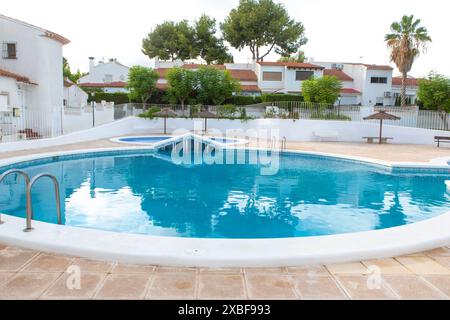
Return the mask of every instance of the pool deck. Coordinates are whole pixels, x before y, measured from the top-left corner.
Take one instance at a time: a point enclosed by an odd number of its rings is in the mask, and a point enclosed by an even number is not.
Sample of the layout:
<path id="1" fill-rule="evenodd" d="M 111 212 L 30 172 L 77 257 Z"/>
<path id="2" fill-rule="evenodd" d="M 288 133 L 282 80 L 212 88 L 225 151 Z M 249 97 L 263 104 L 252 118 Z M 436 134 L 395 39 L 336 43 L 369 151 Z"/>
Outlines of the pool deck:
<path id="1" fill-rule="evenodd" d="M 7 246 L 0 244 L 0 299 L 450 299 L 450 247 L 439 248 L 431 251 L 387 259 L 340 264 L 279 268 L 227 268 L 217 269 L 122 265 L 112 262 L 102 262 L 39 252 Z M 322 152 L 371 158 L 386 161 L 428 162 L 432 159 L 442 157 L 450 157 L 450 149 L 444 147 L 440 149 L 432 146 L 398 145 L 376 145 L 344 143 L 288 142 L 287 149 Z M 50 152 L 128 146 L 103 140 L 32 150 L 0 153 L 0 159 L 18 156 Z M 65 272 L 72 266 L 79 267 L 81 274 L 81 289 L 69 290 L 66 284 L 70 274 Z"/>

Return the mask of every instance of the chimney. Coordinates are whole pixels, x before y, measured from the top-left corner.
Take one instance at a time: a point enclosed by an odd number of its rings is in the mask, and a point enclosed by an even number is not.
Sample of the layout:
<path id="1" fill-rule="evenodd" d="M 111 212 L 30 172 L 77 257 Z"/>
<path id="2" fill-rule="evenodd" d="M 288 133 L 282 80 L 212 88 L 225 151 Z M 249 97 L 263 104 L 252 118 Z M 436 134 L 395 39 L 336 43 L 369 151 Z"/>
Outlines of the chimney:
<path id="1" fill-rule="evenodd" d="M 90 62 L 89 63 L 89 73 L 91 74 L 95 65 L 94 60 L 96 58 L 92 57 L 89 57 Z"/>

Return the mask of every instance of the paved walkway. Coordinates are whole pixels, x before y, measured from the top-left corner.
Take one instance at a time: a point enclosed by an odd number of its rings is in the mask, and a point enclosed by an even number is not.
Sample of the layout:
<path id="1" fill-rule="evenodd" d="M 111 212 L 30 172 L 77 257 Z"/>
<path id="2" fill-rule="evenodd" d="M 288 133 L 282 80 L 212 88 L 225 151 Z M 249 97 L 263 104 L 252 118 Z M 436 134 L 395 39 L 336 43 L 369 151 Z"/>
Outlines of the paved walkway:
<path id="1" fill-rule="evenodd" d="M 423 253 L 388 259 L 321 266 L 307 266 L 291 268 L 270 268 L 266 269 L 244 268 L 213 269 L 123 265 L 112 262 L 102 262 L 38 252 L 0 245 L 0 299 L 181 299 L 450 299 L 450 248 L 446 247 Z M 438 157 L 450 156 L 450 149 L 427 146 L 397 145 L 366 145 L 366 144 L 294 142 L 288 144 L 288 148 L 302 150 L 354 155 L 389 161 L 412 161 L 425 162 Z M 35 153 L 92 148 L 123 146 L 106 140 L 96 141 L 35 150 L 0 153 L 0 158 L 4 158 Z M 78 291 L 73 275 L 81 271 L 81 287 Z"/>
<path id="2" fill-rule="evenodd" d="M 424 253 L 391 259 L 319 266 L 310 266 L 287 268 L 270 268 L 264 269 L 246 268 L 242 269 L 236 268 L 212 269 L 125 265 L 107 262 L 101 262 L 37 252 L 10 247 L 0 246 L 0 299 L 202 299 L 450 299 L 450 248 L 442 248 Z M 72 276 L 79 270 L 81 274 L 80 286 L 78 290 Z"/>

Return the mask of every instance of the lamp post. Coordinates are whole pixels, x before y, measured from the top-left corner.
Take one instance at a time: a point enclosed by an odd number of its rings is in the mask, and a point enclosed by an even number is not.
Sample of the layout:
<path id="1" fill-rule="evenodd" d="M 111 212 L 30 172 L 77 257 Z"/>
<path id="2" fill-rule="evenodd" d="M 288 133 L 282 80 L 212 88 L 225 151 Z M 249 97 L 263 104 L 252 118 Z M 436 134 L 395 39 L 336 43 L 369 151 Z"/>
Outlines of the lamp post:
<path id="1" fill-rule="evenodd" d="M 338 98 L 338 114 L 337 112 L 339 118 L 340 115 L 340 111 L 341 101 L 342 97 L 340 95 Z"/>
<path id="2" fill-rule="evenodd" d="M 95 92 L 91 92 L 92 102 L 91 100 L 92 110 L 92 125 L 94 129 L 95 127 Z"/>

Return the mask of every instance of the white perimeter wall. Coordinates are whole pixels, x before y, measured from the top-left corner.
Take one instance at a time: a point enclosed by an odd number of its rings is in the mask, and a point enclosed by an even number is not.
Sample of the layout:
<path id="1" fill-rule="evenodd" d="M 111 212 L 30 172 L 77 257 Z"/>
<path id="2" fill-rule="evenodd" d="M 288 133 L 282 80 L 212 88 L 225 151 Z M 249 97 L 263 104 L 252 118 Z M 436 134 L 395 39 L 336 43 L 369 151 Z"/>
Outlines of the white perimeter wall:
<path id="1" fill-rule="evenodd" d="M 338 133 L 338 141 L 363 143 L 362 136 L 378 136 L 379 127 L 376 123 L 358 122 L 311 120 L 295 120 L 261 119 L 244 122 L 237 120 L 224 120 L 210 119 L 208 123 L 208 128 L 222 130 L 225 134 L 225 130 L 244 130 L 242 136 L 248 135 L 247 130 L 279 130 L 280 139 L 285 136 L 289 141 L 315 141 L 313 133 L 318 131 L 327 132 L 334 131 Z M 0 152 L 39 148 L 74 143 L 84 141 L 89 141 L 127 135 L 149 134 L 162 133 L 163 119 L 148 120 L 134 117 L 130 117 L 91 129 L 76 132 L 55 138 L 47 139 L 0 144 Z M 394 126 L 384 126 L 384 136 L 394 137 L 393 144 L 413 144 L 434 145 L 434 135 L 450 135 L 447 131 L 432 130 Z M 201 130 L 204 121 L 200 119 L 196 120 L 186 119 L 167 119 L 168 132 L 172 131 L 176 128 L 180 129 L 193 130 L 195 125 L 197 130 Z M 276 135 L 276 131 L 273 131 L 271 135 Z"/>

